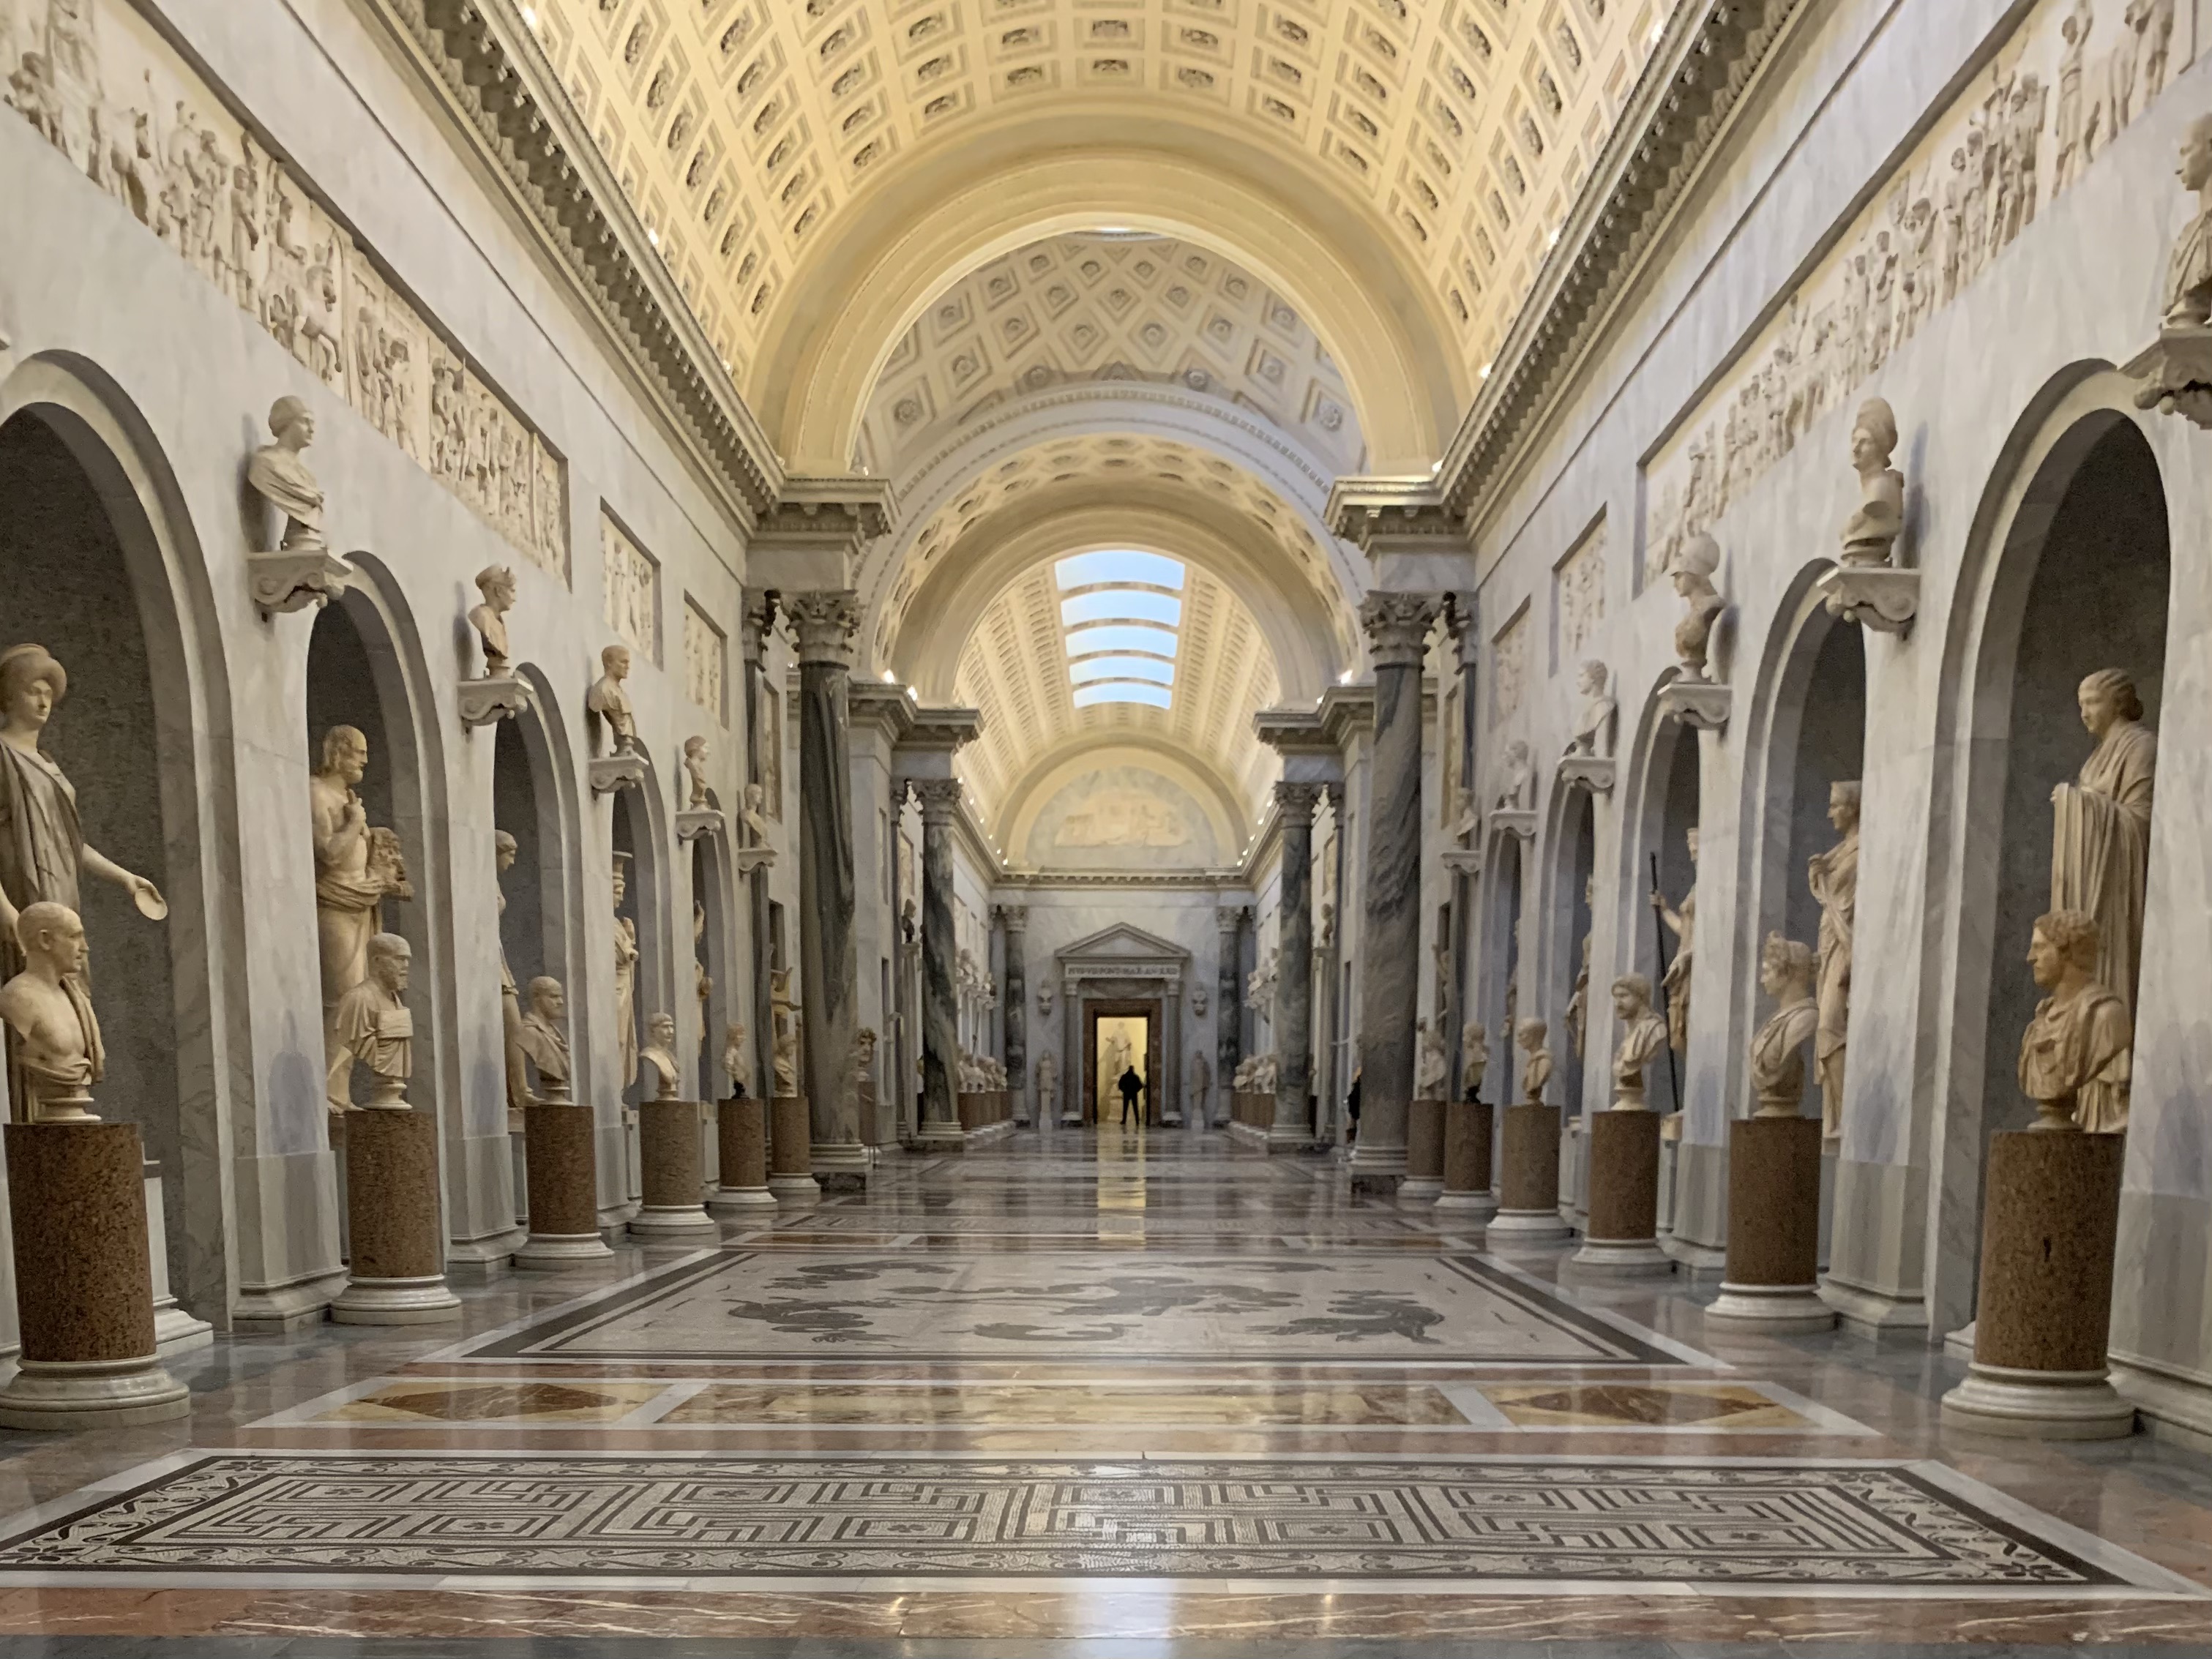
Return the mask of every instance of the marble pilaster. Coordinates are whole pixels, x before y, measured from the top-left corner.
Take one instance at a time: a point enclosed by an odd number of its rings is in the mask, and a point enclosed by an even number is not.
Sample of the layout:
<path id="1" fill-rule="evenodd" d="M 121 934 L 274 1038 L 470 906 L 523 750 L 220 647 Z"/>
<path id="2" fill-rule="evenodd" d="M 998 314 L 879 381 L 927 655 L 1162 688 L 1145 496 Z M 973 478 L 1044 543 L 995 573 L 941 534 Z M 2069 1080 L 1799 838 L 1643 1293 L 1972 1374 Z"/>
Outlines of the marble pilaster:
<path id="1" fill-rule="evenodd" d="M 1213 1127 L 1225 1127 L 1231 1121 L 1232 1094 L 1231 1082 L 1243 1058 L 1242 1038 L 1242 997 L 1243 980 L 1241 969 L 1243 930 L 1250 915 L 1249 906 L 1222 906 L 1216 911 L 1218 933 L 1217 993 L 1217 1102 Z"/>
<path id="2" fill-rule="evenodd" d="M 1312 911 L 1311 874 L 1313 817 L 1322 789 L 1316 783 L 1283 781 L 1273 787 L 1282 841 L 1278 924 L 1279 956 L 1272 1021 L 1278 1067 L 1274 1115 L 1267 1141 L 1269 1152 L 1297 1151 L 1310 1140 L 1307 1111 L 1310 1091 Z"/>
<path id="3" fill-rule="evenodd" d="M 1026 1033 L 1027 994 L 1025 951 L 1028 910 L 1026 906 L 1001 906 L 997 913 L 1001 925 L 1004 952 L 1001 1006 L 1003 1012 L 1004 1061 L 1012 1088 L 1014 1121 L 1018 1125 L 1030 1123 L 1033 1117 Z"/>
<path id="4" fill-rule="evenodd" d="M 913 781 L 922 811 L 922 1118 L 919 1139 L 929 1148 L 957 1148 L 965 1142 L 957 1112 L 957 1085 L 959 1041 L 953 906 L 953 830 L 963 786 L 955 779 L 925 779 Z"/>

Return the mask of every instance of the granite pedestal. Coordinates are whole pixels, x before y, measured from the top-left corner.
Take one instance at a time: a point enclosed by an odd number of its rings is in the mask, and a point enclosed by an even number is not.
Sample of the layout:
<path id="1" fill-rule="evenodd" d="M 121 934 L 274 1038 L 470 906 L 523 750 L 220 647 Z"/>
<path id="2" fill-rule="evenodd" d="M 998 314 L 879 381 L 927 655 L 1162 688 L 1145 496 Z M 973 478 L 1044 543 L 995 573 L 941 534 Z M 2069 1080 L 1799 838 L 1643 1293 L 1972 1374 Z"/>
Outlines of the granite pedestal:
<path id="1" fill-rule="evenodd" d="M 2124 1437 L 2134 1431 L 2134 1410 L 2110 1384 L 2106 1358 L 2124 1136 L 2032 1130 L 1994 1135 L 1988 1162 L 1973 1355 L 1967 1377 L 1942 1399 L 1944 1425 L 1991 1434 L 2050 1439 L 2097 1439 Z"/>
<path id="2" fill-rule="evenodd" d="M 4 1135 L 21 1348 L 20 1370 L 0 1390 L 0 1426 L 32 1430 L 116 1427 L 173 1419 L 190 1413 L 190 1395 L 158 1359 L 140 1135 L 131 1122 L 7 1124 Z"/>
<path id="3" fill-rule="evenodd" d="M 613 1253 L 599 1232 L 593 1112 L 589 1106 L 568 1103 L 533 1103 L 526 1108 L 526 1149 L 530 1235 L 514 1259 L 518 1268 L 558 1269 L 611 1260 Z"/>
<path id="4" fill-rule="evenodd" d="M 1566 1263 L 1574 1278 L 1588 1281 L 1662 1277 L 1672 1273 L 1674 1263 L 1659 1249 L 1656 1234 L 1661 1121 L 1657 1114 L 1647 1110 L 1613 1110 L 1595 1114 L 1590 1120 L 1589 1228 L 1584 1243 Z"/>
<path id="5" fill-rule="evenodd" d="M 1720 1293 L 1705 1317 L 1723 1329 L 1779 1333 L 1832 1329 L 1838 1316 L 1818 1294 L 1818 1246 L 1822 1158 L 1821 1126 L 1819 1118 L 1793 1116 L 1742 1119 L 1730 1124 L 1726 1262 Z"/>
<path id="6" fill-rule="evenodd" d="M 777 1208 L 777 1200 L 768 1187 L 765 1103 L 749 1095 L 724 1099 L 719 1105 L 717 1128 L 720 1184 L 707 1202 L 709 1209 L 718 1212 L 768 1212 Z"/>
<path id="7" fill-rule="evenodd" d="M 1407 1160 L 1404 1176 L 1397 1188 L 1397 1200 L 1405 1205 L 1432 1204 L 1443 1191 L 1444 1102 L 1433 1099 L 1416 1099 L 1409 1103 L 1407 1118 Z"/>
<path id="8" fill-rule="evenodd" d="M 1498 1200 L 1492 1188 L 1494 1109 L 1489 1103 L 1463 1100 L 1449 1103 L 1444 1109 L 1445 1137 L 1443 1187 L 1436 1206 L 1437 1211 L 1486 1223 L 1498 1211 Z"/>
<path id="9" fill-rule="evenodd" d="M 802 1096 L 777 1097 L 771 1103 L 769 1191 L 781 1203 L 811 1205 L 817 1201 L 822 1190 L 811 1172 L 811 1115 L 808 1103 Z"/>
<path id="10" fill-rule="evenodd" d="M 631 1234 L 649 1238 L 712 1238 L 719 1236 L 718 1225 L 704 1209 L 700 1104 L 692 1101 L 656 1100 L 641 1105 L 641 1208 L 629 1224 Z"/>
<path id="11" fill-rule="evenodd" d="M 412 1109 L 356 1108 L 345 1114 L 346 1177 L 349 1282 L 331 1304 L 331 1317 L 337 1322 L 366 1325 L 404 1325 L 457 1320 L 461 1303 L 446 1282 L 437 1162 L 437 1125 L 434 1113 Z"/>
<path id="12" fill-rule="evenodd" d="M 1494 1247 L 1548 1243 L 1567 1237 L 1570 1231 L 1559 1215 L 1559 1108 L 1523 1103 L 1504 1109 L 1498 1208 L 1486 1227 L 1486 1241 Z"/>

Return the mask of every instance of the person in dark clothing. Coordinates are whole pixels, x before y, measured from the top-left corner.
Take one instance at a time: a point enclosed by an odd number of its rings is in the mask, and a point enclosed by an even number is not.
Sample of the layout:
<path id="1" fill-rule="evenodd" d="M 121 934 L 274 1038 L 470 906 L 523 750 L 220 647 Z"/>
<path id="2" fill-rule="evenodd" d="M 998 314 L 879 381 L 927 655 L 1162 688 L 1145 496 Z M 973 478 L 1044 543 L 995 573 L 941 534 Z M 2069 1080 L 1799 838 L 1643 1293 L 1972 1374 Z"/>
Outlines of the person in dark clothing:
<path id="1" fill-rule="evenodd" d="M 1145 1089 L 1144 1081 L 1132 1065 L 1121 1074 L 1117 1085 L 1123 1102 L 1122 1125 L 1127 1127 L 1133 1112 L 1139 1127 L 1144 1124 L 1144 1115 L 1137 1103 Z"/>
<path id="2" fill-rule="evenodd" d="M 1361 1073 L 1355 1071 L 1346 1097 L 1346 1104 L 1348 1124 L 1347 1142 L 1356 1141 L 1358 1131 L 1361 1105 Z"/>

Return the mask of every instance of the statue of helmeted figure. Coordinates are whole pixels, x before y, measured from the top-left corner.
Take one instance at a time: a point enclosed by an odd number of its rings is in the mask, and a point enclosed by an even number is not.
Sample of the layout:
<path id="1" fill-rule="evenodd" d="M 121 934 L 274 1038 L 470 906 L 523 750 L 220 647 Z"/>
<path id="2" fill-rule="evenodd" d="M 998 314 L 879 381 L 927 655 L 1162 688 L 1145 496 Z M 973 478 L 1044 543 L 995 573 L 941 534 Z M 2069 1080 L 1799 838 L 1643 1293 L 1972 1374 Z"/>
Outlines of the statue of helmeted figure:
<path id="1" fill-rule="evenodd" d="M 484 658 L 483 678 L 493 678 L 506 675 L 510 665 L 510 647 L 505 617 L 517 601 L 517 583 L 512 568 L 495 564 L 478 572 L 474 579 L 482 601 L 468 611 L 468 620 L 478 635 Z"/>
<path id="2" fill-rule="evenodd" d="M 1489 1057 L 1486 1029 L 1480 1021 L 1468 1021 L 1463 1024 L 1461 1037 L 1461 1071 L 1462 1095 L 1465 1099 L 1478 1100 L 1486 1075 Z"/>
<path id="3" fill-rule="evenodd" d="M 413 897 L 394 833 L 370 827 L 356 787 L 363 776 L 368 757 L 367 738 L 357 728 L 342 725 L 329 728 L 323 739 L 320 768 L 309 779 L 311 826 L 315 855 L 318 932 L 325 1024 L 325 1070 L 337 1064 L 340 1048 L 333 1023 L 339 1001 L 368 976 L 369 940 L 382 930 L 382 908 L 386 897 Z"/>
<path id="4" fill-rule="evenodd" d="M 507 1103 L 511 1113 L 519 1112 L 531 1099 L 524 1049 L 520 1040 L 523 1018 L 519 988 L 512 971 L 502 936 L 500 952 L 501 980 L 503 1048 Z M 512 833 L 495 831 L 495 870 L 501 878 L 513 867 L 518 858 L 518 843 Z M 503 917 L 507 903 L 503 890 L 497 895 L 497 910 Z M 514 1120 L 511 1127 L 520 1127 L 519 1120 Z"/>
<path id="5" fill-rule="evenodd" d="M 270 413 L 267 424 L 276 441 L 255 451 L 248 464 L 247 482 L 252 489 L 284 514 L 285 526 L 279 545 L 283 552 L 311 554 L 327 550 L 324 526 L 325 496 L 301 455 L 314 436 L 314 417 L 301 398 L 289 395 L 277 398 Z"/>
<path id="6" fill-rule="evenodd" d="M 565 1027 L 565 994 L 558 980 L 542 975 L 533 979 L 528 987 L 530 1007 L 523 1019 L 519 1041 L 537 1076 L 537 1087 L 531 1096 L 532 1103 L 570 1104 L 571 1058 Z"/>
<path id="7" fill-rule="evenodd" d="M 1824 1137 L 1838 1137 L 1844 1091 L 1860 837 L 1861 784 L 1855 780 L 1832 784 L 1829 817 L 1840 836 L 1835 846 L 1808 860 L 1808 886 L 1822 909 L 1818 937 L 1817 981 L 1818 1023 L 1814 1073 L 1820 1088 Z"/>
<path id="8" fill-rule="evenodd" d="M 2133 1010 L 2139 974 L 2156 758 L 2156 734 L 2142 722 L 2144 710 L 2131 678 L 2118 669 L 2103 669 L 2087 677 L 2078 689 L 2082 722 L 2098 743 L 2072 784 L 2060 783 L 2052 793 L 2054 825 L 2051 893 L 2052 911 L 2082 911 L 2094 917 L 2100 938 L 2094 975 Z"/>
<path id="9" fill-rule="evenodd" d="M 26 965 L 0 987 L 0 1019 L 6 1023 L 12 1103 L 15 1121 L 27 1123 L 94 1122 L 90 1087 L 104 1075 L 104 1052 L 98 1023 L 83 976 L 88 951 L 82 921 L 75 912 L 52 900 L 27 904 L 13 919 L 11 944 Z"/>
<path id="10" fill-rule="evenodd" d="M 1615 1014 L 1623 1030 L 1613 1055 L 1614 1110 L 1649 1110 L 1646 1095 L 1646 1068 L 1664 1052 L 1668 1042 L 1668 1026 L 1650 1008 L 1651 988 L 1648 979 L 1638 973 L 1617 978 L 1610 989 Z"/>
<path id="11" fill-rule="evenodd" d="M 1682 678 L 1692 682 L 1708 683 L 1711 679 L 1708 665 L 1711 634 L 1719 615 L 1726 607 L 1726 602 L 1719 594 L 1712 579 L 1720 562 L 1720 549 L 1709 535 L 1700 533 L 1684 544 L 1676 555 L 1668 574 L 1678 594 L 1686 603 L 1686 613 L 1676 627 L 1674 638 Z"/>
<path id="12" fill-rule="evenodd" d="M 1803 1047 L 1820 1024 L 1821 1009 L 1812 991 L 1815 957 L 1810 948 L 1776 933 L 1769 935 L 1761 954 L 1760 982 L 1762 989 L 1778 1002 L 1778 1011 L 1755 1033 L 1750 1049 L 1749 1069 L 1757 1103 L 1755 1115 L 1761 1117 L 1792 1117 L 1799 1115 L 1805 1085 Z"/>
<path id="13" fill-rule="evenodd" d="M 639 1053 L 640 1074 L 648 1086 L 649 1093 L 641 1090 L 641 1097 L 660 1101 L 676 1100 L 680 1095 L 680 1070 L 673 1052 L 677 1039 L 677 1025 L 672 1015 L 657 1012 L 648 1021 L 648 1042 Z"/>
<path id="14" fill-rule="evenodd" d="M 367 976 L 343 994 L 333 1012 L 326 1102 L 332 1113 L 343 1113 L 350 1107 L 351 1078 L 356 1063 L 370 1071 L 374 1082 L 366 1109 L 410 1110 L 404 1094 L 411 1073 L 412 1022 L 404 1001 L 412 952 L 404 938 L 380 932 L 368 940 Z"/>
<path id="15" fill-rule="evenodd" d="M 1650 901 L 1662 924 L 1676 936 L 1675 951 L 1662 981 L 1666 997 L 1665 1023 L 1671 1046 L 1678 1051 L 1686 1052 L 1691 1012 L 1690 998 L 1695 943 L 1696 886 L 1695 878 L 1678 907 L 1669 907 L 1662 892 L 1655 887 Z M 1693 828 L 1686 831 L 1686 846 L 1694 872 L 1698 857 L 1698 831 Z"/>
<path id="16" fill-rule="evenodd" d="M 2039 1106 L 2038 1130 L 2123 1133 L 2127 1127 L 2132 1061 L 2132 1023 L 2128 1008 L 2116 991 L 2097 979 L 2093 972 L 2103 939 L 2097 919 L 2078 910 L 2050 912 L 2036 922 L 2028 959 L 2037 984 L 2046 992 L 2023 1036 L 2018 1073 L 2021 1089 Z"/>
<path id="17" fill-rule="evenodd" d="M 639 951 L 635 921 L 622 913 L 626 894 L 630 854 L 617 852 L 612 860 L 612 901 L 614 908 L 615 985 L 614 1020 L 618 1047 L 620 1085 L 625 1090 L 637 1079 L 639 1063 L 639 1050 L 635 1015 L 635 984 Z"/>
<path id="18" fill-rule="evenodd" d="M 1521 1020 L 1516 1030 L 1516 1042 L 1525 1055 L 1522 1070 L 1522 1085 L 1526 1104 L 1544 1105 L 1544 1093 L 1553 1071 L 1553 1060 L 1547 1042 L 1547 1027 L 1546 1021 L 1533 1017 Z"/>

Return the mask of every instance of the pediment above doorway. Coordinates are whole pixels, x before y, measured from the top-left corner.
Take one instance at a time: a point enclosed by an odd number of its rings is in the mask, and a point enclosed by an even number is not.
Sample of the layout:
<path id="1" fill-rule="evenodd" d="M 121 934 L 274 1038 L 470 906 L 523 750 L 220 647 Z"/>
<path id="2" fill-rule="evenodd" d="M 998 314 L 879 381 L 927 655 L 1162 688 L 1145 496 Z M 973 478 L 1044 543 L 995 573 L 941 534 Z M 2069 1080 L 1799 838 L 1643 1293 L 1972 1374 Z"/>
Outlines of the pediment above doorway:
<path id="1" fill-rule="evenodd" d="M 1068 979 L 1097 976 L 1179 978 L 1191 963 L 1191 952 L 1173 942 L 1128 924 L 1116 924 L 1074 941 L 1054 954 L 1063 976 Z"/>

